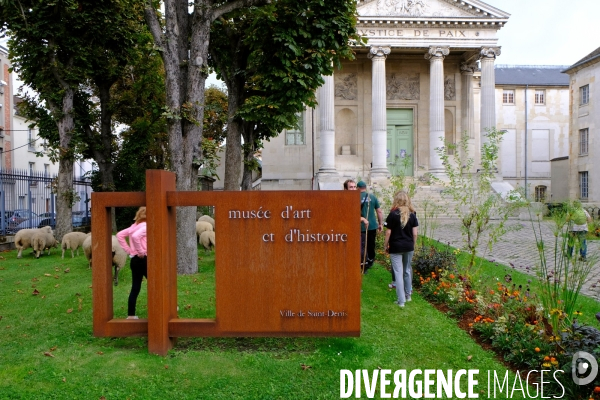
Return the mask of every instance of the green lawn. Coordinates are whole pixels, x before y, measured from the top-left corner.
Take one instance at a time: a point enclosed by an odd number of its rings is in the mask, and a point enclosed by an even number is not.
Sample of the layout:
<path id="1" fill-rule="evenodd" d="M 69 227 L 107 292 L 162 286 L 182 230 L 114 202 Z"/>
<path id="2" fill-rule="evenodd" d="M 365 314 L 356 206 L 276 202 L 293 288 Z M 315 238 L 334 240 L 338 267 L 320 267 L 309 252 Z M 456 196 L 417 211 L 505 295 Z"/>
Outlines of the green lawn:
<path id="1" fill-rule="evenodd" d="M 340 397 L 340 369 L 378 369 L 403 370 L 424 369 L 479 369 L 479 389 L 486 390 L 488 369 L 504 374 L 505 368 L 497 362 L 493 354 L 483 350 L 447 316 L 439 312 L 416 294 L 404 310 L 393 304 L 395 293 L 388 289 L 389 273 L 377 265 L 363 278 L 361 338 L 182 338 L 166 358 L 148 354 L 146 338 L 95 338 L 92 334 L 91 273 L 83 256 L 61 260 L 59 252 L 35 260 L 26 250 L 24 259 L 16 260 L 16 251 L 1 253 L 0 266 L 0 399 L 127 399 L 332 399 Z M 214 255 L 205 255 L 203 249 L 200 253 L 200 273 L 179 278 L 180 317 L 214 317 Z M 120 284 L 115 290 L 115 316 L 124 318 L 130 282 L 129 266 L 120 274 Z M 138 303 L 138 316 L 147 316 L 145 282 Z M 362 398 L 366 398 L 363 387 Z"/>

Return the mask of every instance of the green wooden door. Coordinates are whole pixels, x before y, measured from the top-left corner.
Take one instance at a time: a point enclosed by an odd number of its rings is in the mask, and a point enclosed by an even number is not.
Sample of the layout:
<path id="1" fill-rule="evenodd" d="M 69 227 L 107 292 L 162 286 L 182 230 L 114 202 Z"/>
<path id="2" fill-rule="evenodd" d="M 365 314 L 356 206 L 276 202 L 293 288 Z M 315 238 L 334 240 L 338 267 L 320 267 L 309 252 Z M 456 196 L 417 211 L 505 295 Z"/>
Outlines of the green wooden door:
<path id="1" fill-rule="evenodd" d="M 413 139 L 413 112 L 409 109 L 387 109 L 387 165 L 391 174 L 395 176 L 401 175 L 408 176 L 413 176 L 414 172 Z"/>

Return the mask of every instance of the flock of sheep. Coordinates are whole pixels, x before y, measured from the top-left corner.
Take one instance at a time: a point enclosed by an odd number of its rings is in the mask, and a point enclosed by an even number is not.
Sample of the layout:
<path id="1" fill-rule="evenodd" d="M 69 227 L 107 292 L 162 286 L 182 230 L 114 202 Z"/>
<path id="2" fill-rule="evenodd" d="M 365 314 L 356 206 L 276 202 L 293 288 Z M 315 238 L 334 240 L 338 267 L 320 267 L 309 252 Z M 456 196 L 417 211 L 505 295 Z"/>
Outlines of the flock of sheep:
<path id="1" fill-rule="evenodd" d="M 32 248 L 35 257 L 38 259 L 43 251 L 48 250 L 48 256 L 52 247 L 58 247 L 58 241 L 56 240 L 50 226 L 30 229 L 22 229 L 17 232 L 14 239 L 15 246 L 18 251 L 17 258 L 21 258 L 23 250 Z M 75 250 L 79 254 L 79 248 L 81 246 L 91 269 L 92 257 L 92 242 L 91 233 L 71 232 L 63 236 L 61 245 L 63 258 L 67 249 L 71 249 L 72 259 L 75 255 Z M 196 223 L 196 232 L 199 239 L 199 243 L 205 248 L 205 252 L 212 250 L 215 245 L 214 219 L 206 215 L 200 217 Z M 115 287 L 118 283 L 118 273 L 125 264 L 128 256 L 119 244 L 115 235 L 112 235 L 112 263 L 115 269 L 114 276 L 114 281 Z"/>

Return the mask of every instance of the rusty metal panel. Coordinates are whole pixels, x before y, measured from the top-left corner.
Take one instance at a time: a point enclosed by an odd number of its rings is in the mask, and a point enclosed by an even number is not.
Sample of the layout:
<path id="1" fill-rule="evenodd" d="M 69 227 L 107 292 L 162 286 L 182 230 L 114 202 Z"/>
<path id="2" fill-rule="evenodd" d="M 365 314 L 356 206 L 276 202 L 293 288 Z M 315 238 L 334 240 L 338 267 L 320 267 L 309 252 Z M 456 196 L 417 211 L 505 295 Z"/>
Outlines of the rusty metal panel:
<path id="1" fill-rule="evenodd" d="M 267 336 L 327 335 L 336 336 L 359 335 L 360 331 L 360 208 L 359 193 L 352 191 L 298 191 L 256 192 L 214 192 L 206 195 L 202 192 L 178 192 L 168 194 L 169 206 L 198 204 L 215 206 L 216 234 L 216 315 L 217 331 L 220 335 Z"/>
<path id="2" fill-rule="evenodd" d="M 172 338 L 182 336 L 358 336 L 360 332 L 360 258 L 359 191 L 214 192 L 175 192 L 175 174 L 164 171 L 147 171 L 147 193 L 93 193 L 93 247 L 94 335 L 99 336 L 135 336 L 149 334 L 149 351 L 164 355 L 173 345 Z M 176 231 L 175 206 L 215 205 L 216 232 L 218 237 L 216 248 L 216 319 L 178 319 L 176 309 L 177 298 Z M 114 320 L 110 244 L 110 207 L 145 205 L 148 209 L 148 320 Z"/>
<path id="3" fill-rule="evenodd" d="M 119 324 L 114 327 L 109 327 L 109 323 L 113 318 L 113 293 L 111 228 L 110 207 L 140 206 L 145 204 L 145 192 L 132 192 L 110 193 L 104 192 L 102 193 L 92 193 L 92 266 L 93 316 L 93 329 L 94 335 L 99 337 L 114 336 L 128 336 L 129 329 L 119 330 L 123 325 Z M 135 321 L 125 321 L 130 323 Z"/>
<path id="4" fill-rule="evenodd" d="M 146 175 L 147 234 L 148 254 L 148 343 L 150 352 L 163 355 L 172 347 L 173 342 L 169 334 L 168 321 L 177 316 L 177 306 L 176 295 L 177 291 L 176 244 L 174 231 L 176 226 L 175 209 L 167 207 L 167 192 L 176 190 L 175 173 L 159 170 L 147 170 Z"/>

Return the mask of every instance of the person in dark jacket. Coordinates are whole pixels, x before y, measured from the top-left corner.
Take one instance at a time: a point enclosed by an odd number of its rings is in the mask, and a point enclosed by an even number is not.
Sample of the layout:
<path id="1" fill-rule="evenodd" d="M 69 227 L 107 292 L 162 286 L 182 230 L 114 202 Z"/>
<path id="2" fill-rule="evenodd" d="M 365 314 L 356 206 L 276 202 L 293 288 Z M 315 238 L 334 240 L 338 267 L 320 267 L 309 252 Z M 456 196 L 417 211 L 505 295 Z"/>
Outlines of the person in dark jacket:
<path id="1" fill-rule="evenodd" d="M 418 228 L 418 221 L 415 210 L 407 193 L 403 191 L 399 191 L 394 196 L 392 208 L 385 222 L 384 226 L 386 227 L 384 248 L 390 255 L 393 270 L 395 275 L 396 283 L 397 304 L 401 307 L 405 307 L 405 302 L 411 301 L 412 287 L 412 271 L 411 262 L 417 240 Z"/>

